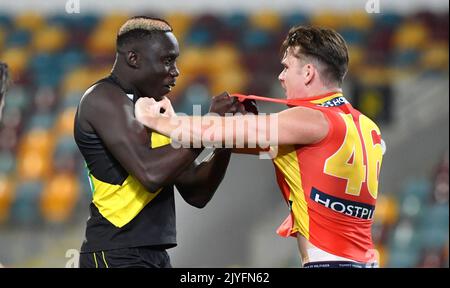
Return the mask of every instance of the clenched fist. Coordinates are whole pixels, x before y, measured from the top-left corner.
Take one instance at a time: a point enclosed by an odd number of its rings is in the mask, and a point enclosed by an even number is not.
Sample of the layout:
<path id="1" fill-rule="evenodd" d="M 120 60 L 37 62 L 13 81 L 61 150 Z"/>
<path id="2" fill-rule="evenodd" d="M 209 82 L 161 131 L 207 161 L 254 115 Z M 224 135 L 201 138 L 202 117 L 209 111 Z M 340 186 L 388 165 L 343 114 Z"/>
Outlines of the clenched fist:
<path id="1" fill-rule="evenodd" d="M 154 98 L 142 97 L 136 101 L 135 106 L 135 116 L 138 121 L 147 126 L 151 126 L 152 121 L 156 120 L 160 117 L 172 117 L 176 115 L 169 99 L 166 97 L 159 101 L 156 101 Z"/>
<path id="2" fill-rule="evenodd" d="M 216 113 L 220 115 L 220 116 L 224 116 L 225 113 L 230 113 L 235 114 L 235 113 L 244 111 L 244 106 L 234 97 L 230 97 L 230 96 L 227 92 L 223 92 L 223 93 L 212 98 L 212 100 L 209 111 L 210 112 Z"/>

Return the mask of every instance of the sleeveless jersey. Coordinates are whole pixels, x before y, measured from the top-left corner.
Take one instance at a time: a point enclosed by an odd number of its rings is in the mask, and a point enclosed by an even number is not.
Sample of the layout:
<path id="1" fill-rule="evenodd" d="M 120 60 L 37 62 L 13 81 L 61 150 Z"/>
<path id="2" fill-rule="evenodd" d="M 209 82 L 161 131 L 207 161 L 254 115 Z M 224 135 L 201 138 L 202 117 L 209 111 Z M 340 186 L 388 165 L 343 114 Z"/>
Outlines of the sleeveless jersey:
<path id="1" fill-rule="evenodd" d="M 173 185 L 169 185 L 151 193 L 132 175 L 127 172 L 108 150 L 100 137 L 95 133 L 89 133 L 83 130 L 79 124 L 77 111 L 74 127 L 74 137 L 79 149 L 85 160 L 92 194 L 92 201 L 90 205 L 90 216 L 87 222 L 85 239 L 81 249 L 82 253 L 115 249 L 146 246 L 157 246 L 167 248 L 176 246 L 175 210 Z M 153 132 L 149 136 L 151 140 L 151 149 L 170 144 L 170 138 Z M 116 85 L 125 92 L 124 97 L 133 98 L 133 91 L 125 91 L 112 76 L 111 76 L 96 83 L 107 82 Z M 116 133 L 112 126 L 110 133 Z"/>
<path id="2" fill-rule="evenodd" d="M 290 214 L 276 232 L 282 236 L 287 237 L 300 233 L 317 247 L 329 253 L 365 263 L 373 258 L 373 247 L 371 229 L 378 190 L 378 184 L 383 152 L 380 130 L 374 122 L 351 106 L 349 102 L 339 93 L 331 93 L 326 95 L 291 101 L 296 106 L 302 106 L 321 111 L 325 116 L 329 124 L 329 131 L 326 137 L 318 143 L 311 145 L 289 145 L 279 146 L 277 155 L 273 160 L 278 184 L 290 210 Z"/>

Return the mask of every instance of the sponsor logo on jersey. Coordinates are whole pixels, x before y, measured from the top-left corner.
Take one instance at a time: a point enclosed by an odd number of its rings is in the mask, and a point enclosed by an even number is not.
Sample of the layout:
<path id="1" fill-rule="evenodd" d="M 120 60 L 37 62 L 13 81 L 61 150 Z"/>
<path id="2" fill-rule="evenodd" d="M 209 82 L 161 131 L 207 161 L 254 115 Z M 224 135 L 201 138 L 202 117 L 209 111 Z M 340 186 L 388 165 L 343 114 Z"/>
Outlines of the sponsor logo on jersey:
<path id="1" fill-rule="evenodd" d="M 339 213 L 363 219 L 372 219 L 374 215 L 375 206 L 362 203 L 339 198 L 330 195 L 320 191 L 313 187 L 311 191 L 310 197 L 313 201 L 330 209 Z"/>
<path id="2" fill-rule="evenodd" d="M 326 107 L 335 107 L 347 104 L 349 103 L 346 99 L 345 97 L 341 96 L 334 98 L 324 102 L 320 104 L 319 105 L 319 106 Z"/>

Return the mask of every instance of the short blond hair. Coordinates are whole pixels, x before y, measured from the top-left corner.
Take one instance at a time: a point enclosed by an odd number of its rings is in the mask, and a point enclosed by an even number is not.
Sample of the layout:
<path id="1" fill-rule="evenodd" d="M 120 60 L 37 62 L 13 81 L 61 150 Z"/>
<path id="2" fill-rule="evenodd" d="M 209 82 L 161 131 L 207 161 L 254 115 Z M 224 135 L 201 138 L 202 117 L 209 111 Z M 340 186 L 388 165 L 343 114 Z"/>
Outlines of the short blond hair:
<path id="1" fill-rule="evenodd" d="M 131 31 L 139 29 L 139 30 L 154 31 L 171 32 L 172 30 L 171 26 L 165 21 L 161 19 L 147 17 L 143 16 L 138 16 L 140 17 L 135 17 L 128 20 L 123 24 L 119 30 L 118 35 L 119 36 Z"/>
<path id="2" fill-rule="evenodd" d="M 162 19 L 149 17 L 145 16 L 138 16 L 128 19 L 120 28 L 117 37 L 117 47 L 122 46 L 125 42 L 136 40 L 150 35 L 155 32 L 173 32 L 172 28 L 169 23 Z"/>

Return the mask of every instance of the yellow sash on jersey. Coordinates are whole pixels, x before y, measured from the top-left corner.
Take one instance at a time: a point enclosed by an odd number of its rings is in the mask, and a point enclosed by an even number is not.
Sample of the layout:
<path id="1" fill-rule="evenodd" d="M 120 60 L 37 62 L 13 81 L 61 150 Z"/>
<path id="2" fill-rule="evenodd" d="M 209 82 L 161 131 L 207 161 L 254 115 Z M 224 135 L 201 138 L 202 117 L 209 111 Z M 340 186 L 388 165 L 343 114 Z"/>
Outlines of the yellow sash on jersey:
<path id="1" fill-rule="evenodd" d="M 288 185 L 290 190 L 289 199 L 285 199 L 292 201 L 293 226 L 291 229 L 290 233 L 300 232 L 305 238 L 309 239 L 309 224 L 308 207 L 302 186 L 301 172 L 299 165 L 299 160 L 294 146 L 290 145 L 282 145 L 278 147 L 278 152 L 276 157 L 273 162 L 283 175 L 285 180 Z"/>
<path id="2" fill-rule="evenodd" d="M 93 202 L 99 210 L 100 214 L 117 227 L 122 227 L 128 223 L 152 200 L 161 192 L 162 188 L 154 193 L 150 193 L 136 178 L 131 175 L 129 175 L 122 185 L 115 185 L 98 180 L 89 172 L 89 176 L 93 193 Z M 154 132 L 151 135 L 151 147 L 155 148 L 170 144 L 172 139 Z"/>

